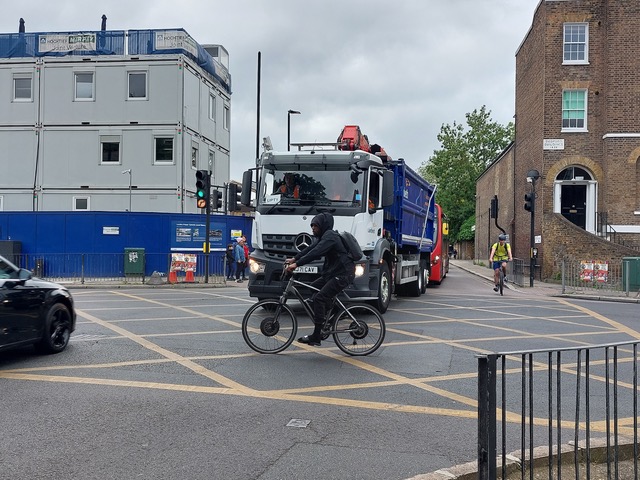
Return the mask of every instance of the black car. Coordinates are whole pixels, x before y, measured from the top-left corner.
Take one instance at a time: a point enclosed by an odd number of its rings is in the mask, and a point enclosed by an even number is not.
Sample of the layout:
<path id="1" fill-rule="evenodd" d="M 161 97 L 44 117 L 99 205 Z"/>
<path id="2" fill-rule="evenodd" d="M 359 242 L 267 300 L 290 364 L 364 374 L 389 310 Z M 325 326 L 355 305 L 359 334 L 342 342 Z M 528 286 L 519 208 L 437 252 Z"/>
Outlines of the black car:
<path id="1" fill-rule="evenodd" d="M 69 343 L 71 333 L 75 330 L 76 318 L 72 296 L 65 287 L 33 277 L 29 270 L 19 268 L 0 255 L 0 351 L 11 348 L 32 344 L 42 353 L 57 353 L 63 351 Z"/>

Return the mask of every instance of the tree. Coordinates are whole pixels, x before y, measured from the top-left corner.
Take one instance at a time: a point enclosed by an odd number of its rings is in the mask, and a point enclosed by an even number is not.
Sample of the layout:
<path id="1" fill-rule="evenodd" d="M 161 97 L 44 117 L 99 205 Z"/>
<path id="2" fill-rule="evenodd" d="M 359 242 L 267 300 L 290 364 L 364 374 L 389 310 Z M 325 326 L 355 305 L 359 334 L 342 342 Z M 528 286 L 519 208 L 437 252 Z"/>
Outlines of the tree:
<path id="1" fill-rule="evenodd" d="M 491 113 L 483 106 L 466 115 L 466 126 L 454 121 L 453 125 L 443 124 L 437 138 L 441 146 L 419 169 L 419 173 L 430 182 L 437 184 L 436 199 L 449 218 L 450 236 L 454 241 L 458 240 L 462 224 L 470 217 L 475 215 L 475 187 L 477 178 L 489 166 L 514 138 L 514 125 L 511 121 L 505 126 L 498 124 L 490 118 Z"/>

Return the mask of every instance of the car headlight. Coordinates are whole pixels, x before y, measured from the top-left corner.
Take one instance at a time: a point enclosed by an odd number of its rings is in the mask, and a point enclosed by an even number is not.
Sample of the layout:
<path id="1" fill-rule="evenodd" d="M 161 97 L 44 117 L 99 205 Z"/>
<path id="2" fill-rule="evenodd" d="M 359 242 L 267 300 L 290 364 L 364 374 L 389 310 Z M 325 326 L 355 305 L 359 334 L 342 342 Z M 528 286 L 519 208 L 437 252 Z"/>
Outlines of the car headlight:
<path id="1" fill-rule="evenodd" d="M 249 263 L 249 268 L 252 273 L 256 274 L 260 273 L 264 273 L 266 265 L 262 263 L 250 258 Z"/>
<path id="2" fill-rule="evenodd" d="M 365 266 L 366 265 L 359 263 L 355 265 L 355 277 L 360 277 L 364 275 L 365 271 Z"/>

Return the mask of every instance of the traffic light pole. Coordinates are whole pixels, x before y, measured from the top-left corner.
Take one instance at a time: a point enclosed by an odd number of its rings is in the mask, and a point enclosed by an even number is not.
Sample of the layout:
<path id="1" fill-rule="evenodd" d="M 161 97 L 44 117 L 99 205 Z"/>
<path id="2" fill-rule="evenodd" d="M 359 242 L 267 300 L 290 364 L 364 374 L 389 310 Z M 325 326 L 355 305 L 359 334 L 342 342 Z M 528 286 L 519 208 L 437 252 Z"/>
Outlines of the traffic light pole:
<path id="1" fill-rule="evenodd" d="M 535 183 L 540 177 L 538 170 L 530 170 L 527 174 L 527 180 L 532 186 L 530 194 L 525 194 L 525 210 L 530 211 L 530 287 L 534 287 L 535 266 L 536 256 L 534 255 L 535 249 L 535 234 L 534 230 L 535 224 L 535 206 L 536 200 Z"/>
<path id="2" fill-rule="evenodd" d="M 534 253 L 535 238 L 534 240 L 535 213 L 535 179 L 532 183 L 532 206 L 530 218 L 531 219 L 530 232 L 530 287 L 534 287 L 535 260 Z"/>
<path id="3" fill-rule="evenodd" d="M 211 174 L 209 171 L 207 178 L 207 193 L 208 199 L 206 207 L 205 248 L 204 257 L 205 255 L 205 283 L 208 284 L 209 280 L 210 237 L 210 223 L 211 203 L 210 199 L 211 189 Z"/>

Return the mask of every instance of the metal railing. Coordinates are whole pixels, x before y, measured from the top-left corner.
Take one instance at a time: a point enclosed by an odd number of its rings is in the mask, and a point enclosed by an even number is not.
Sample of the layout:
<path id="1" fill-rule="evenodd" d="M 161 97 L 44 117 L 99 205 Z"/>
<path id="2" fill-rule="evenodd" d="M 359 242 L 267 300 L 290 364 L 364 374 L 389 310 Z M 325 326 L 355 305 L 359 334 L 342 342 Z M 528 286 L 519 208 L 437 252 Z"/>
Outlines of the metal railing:
<path id="1" fill-rule="evenodd" d="M 606 468 L 606 478 L 620 478 L 621 465 L 625 462 L 625 478 L 638 478 L 638 341 L 615 344 L 544 350 L 498 353 L 480 356 L 478 360 L 478 479 L 515 478 L 590 478 L 596 464 Z"/>
<path id="2" fill-rule="evenodd" d="M 623 268 L 623 262 L 603 261 L 575 261 L 563 259 L 561 266 L 562 294 L 575 294 L 613 296 L 640 296 L 640 286 L 636 285 L 632 275 L 632 268 Z"/>
<path id="3" fill-rule="evenodd" d="M 172 266 L 172 254 L 151 254 L 147 253 L 131 258 L 128 253 L 113 253 L 89 254 L 85 253 L 65 254 L 49 253 L 45 254 L 28 254 L 16 255 L 8 259 L 20 267 L 31 271 L 35 276 L 52 282 L 68 284 L 146 284 L 152 276 L 161 279 L 159 284 L 173 280 L 177 283 L 204 283 L 206 267 L 205 255 L 201 253 L 196 255 L 196 268 L 191 277 L 184 271 L 179 271 L 170 277 Z M 225 283 L 226 260 L 224 252 L 213 252 L 209 255 L 208 270 L 208 283 Z"/>

